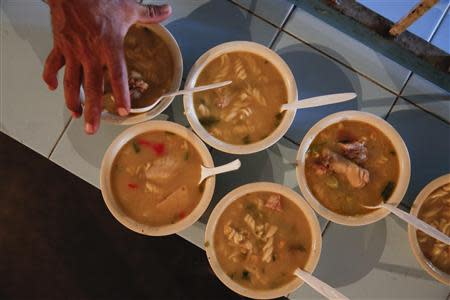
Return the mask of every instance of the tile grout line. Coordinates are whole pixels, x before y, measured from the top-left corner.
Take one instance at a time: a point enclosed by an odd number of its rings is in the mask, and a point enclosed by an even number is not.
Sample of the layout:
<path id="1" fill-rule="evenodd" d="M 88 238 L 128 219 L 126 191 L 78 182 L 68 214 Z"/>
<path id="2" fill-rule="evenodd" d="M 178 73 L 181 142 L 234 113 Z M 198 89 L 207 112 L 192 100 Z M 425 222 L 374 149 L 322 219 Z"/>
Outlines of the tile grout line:
<path id="1" fill-rule="evenodd" d="M 320 49 L 313 46 L 304 40 L 296 36 L 292 33 L 284 29 L 280 30 L 286 34 L 299 41 L 309 47 L 320 53 L 330 59 L 339 64 L 343 66 L 371 82 L 394 95 L 398 96 L 399 94 L 400 93 L 394 91 L 380 83 L 374 79 L 350 66 L 332 56 Z"/>
<path id="2" fill-rule="evenodd" d="M 279 29 L 281 29 L 280 26 L 277 25 L 271 21 L 259 15 L 247 8 L 241 4 L 233 1 L 234 0 L 229 0 L 227 1 L 235 5 L 241 9 L 254 16 L 262 20 Z"/>
<path id="3" fill-rule="evenodd" d="M 431 115 L 436 118 L 448 125 L 450 125 L 450 120 L 447 120 L 440 116 L 435 114 L 435 113 L 428 110 L 410 100 L 402 96 L 398 96 L 399 98 L 414 106 L 420 110 Z"/>
<path id="4" fill-rule="evenodd" d="M 428 43 L 431 43 L 432 40 L 440 27 L 448 12 L 450 8 L 450 2 L 449 2 L 443 13 L 433 29 L 429 36 L 427 40 Z M 411 71 L 409 71 L 409 73 L 407 77 L 403 86 L 398 95 L 403 97 L 406 98 L 406 96 L 402 96 L 403 93 L 409 81 L 414 73 Z"/>
<path id="5" fill-rule="evenodd" d="M 443 21 L 447 15 L 448 11 L 449 13 L 450 5 L 450 0 L 449 2 L 443 13 L 431 33 L 429 39 L 427 39 L 427 42 L 431 42 L 441 25 L 442 25 Z"/>
<path id="6" fill-rule="evenodd" d="M 283 22 L 282 26 L 278 26 L 271 21 L 259 15 L 238 3 L 237 3 L 232 0 L 228 0 L 228 1 L 251 14 L 279 29 L 280 33 L 277 33 L 277 38 L 281 32 L 286 34 L 315 50 L 332 60 L 347 68 L 368 80 L 378 86 L 397 96 L 400 94 L 394 91 L 380 83 L 374 79 L 364 74 L 359 71 L 335 58 L 322 50 L 313 46 L 304 40 L 298 37 L 285 29 L 285 26 L 291 16 L 297 8 L 295 5 L 292 6 L 288 16 Z"/>
<path id="7" fill-rule="evenodd" d="M 384 118 L 385 121 L 387 121 L 387 120 L 395 106 L 400 98 L 400 96 L 396 95 L 396 97 L 392 104 L 391 105 L 385 117 Z"/>
<path id="8" fill-rule="evenodd" d="M 282 23 L 281 24 L 280 29 L 283 30 L 285 26 L 288 22 L 292 15 L 296 7 L 293 3 L 291 6 L 291 7 Z"/>
<path id="9" fill-rule="evenodd" d="M 47 158 L 50 160 L 51 156 L 54 152 L 56 148 L 66 131 L 70 124 L 73 119 L 71 116 L 68 121 L 65 125 L 61 133 L 58 137 L 48 156 Z"/>

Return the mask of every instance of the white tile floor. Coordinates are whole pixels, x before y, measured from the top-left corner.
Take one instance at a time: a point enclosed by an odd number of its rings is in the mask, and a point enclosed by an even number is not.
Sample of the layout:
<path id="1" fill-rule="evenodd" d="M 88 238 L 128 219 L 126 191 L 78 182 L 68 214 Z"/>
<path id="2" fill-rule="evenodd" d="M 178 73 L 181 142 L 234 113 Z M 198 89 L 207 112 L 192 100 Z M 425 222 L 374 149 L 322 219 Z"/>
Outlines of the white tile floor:
<path id="1" fill-rule="evenodd" d="M 359 96 L 357 100 L 347 104 L 299 112 L 293 125 L 284 139 L 267 150 L 254 155 L 240 157 L 244 165 L 240 171 L 218 177 L 216 194 L 209 209 L 200 221 L 180 235 L 202 248 L 204 225 L 214 204 L 231 189 L 247 182 L 267 180 L 282 183 L 298 191 L 293 164 L 298 144 L 312 124 L 329 113 L 345 109 L 357 109 L 371 112 L 386 118 L 403 136 L 411 154 L 413 175 L 404 204 L 408 206 L 422 187 L 432 179 L 450 171 L 450 127 L 447 112 L 449 105 L 448 93 L 413 75 L 401 96 L 410 101 L 396 100 L 409 71 L 382 56 L 298 8 L 290 15 L 291 6 L 286 0 L 277 0 L 277 5 L 268 0 L 234 0 L 239 6 L 230 1 L 220 0 L 171 0 L 175 13 L 166 24 L 180 43 L 185 61 L 185 73 L 202 53 L 216 44 L 237 39 L 252 40 L 274 48 L 290 65 L 298 82 L 300 98 L 328 93 L 355 91 Z M 64 132 L 65 127 L 70 119 L 65 110 L 61 89 L 53 93 L 48 91 L 40 78 L 43 61 L 52 44 L 47 9 L 40 1 L 3 0 L 1 10 L 1 48 L 2 52 L 0 104 L 1 130 L 47 157 L 54 148 L 50 159 L 97 187 L 98 173 L 103 153 L 113 138 L 126 128 L 103 124 L 98 134 L 93 137 L 84 135 L 81 120 L 72 120 Z M 408 246 L 404 225 L 393 217 L 389 217 L 373 225 L 357 228 L 349 228 L 330 223 L 325 231 L 321 260 L 315 274 L 338 288 L 352 299 L 445 299 L 449 290 L 424 273 L 415 261 Z M 175 99 L 174 104 L 164 112 L 169 119 L 188 126 L 180 99 Z M 321 299 L 311 288 L 303 287 L 289 297 L 293 299 Z M 430 28 L 440 24 L 436 12 L 416 29 L 427 37 Z M 445 48 L 448 28 L 440 27 L 431 42 Z M 215 163 L 228 162 L 235 157 L 212 150 Z M 286 33 L 271 25 L 282 26 L 286 19 Z M 29 86 L 26 90 L 20 85 L 24 78 Z M 239 7 L 255 11 L 256 16 Z M 322 229 L 328 223 L 321 219 Z M 448 16 L 442 24 L 448 24 Z"/>
<path id="2" fill-rule="evenodd" d="M 70 114 L 66 111 L 63 96 L 62 89 L 52 93 L 48 89 L 46 84 L 42 81 L 41 76 L 45 59 L 52 46 L 52 42 L 48 7 L 41 1 L 20 1 L 6 0 L 1 2 L 2 7 L 1 12 L 1 65 L 0 118 L 1 130 L 44 156 L 48 156 L 70 118 Z"/>

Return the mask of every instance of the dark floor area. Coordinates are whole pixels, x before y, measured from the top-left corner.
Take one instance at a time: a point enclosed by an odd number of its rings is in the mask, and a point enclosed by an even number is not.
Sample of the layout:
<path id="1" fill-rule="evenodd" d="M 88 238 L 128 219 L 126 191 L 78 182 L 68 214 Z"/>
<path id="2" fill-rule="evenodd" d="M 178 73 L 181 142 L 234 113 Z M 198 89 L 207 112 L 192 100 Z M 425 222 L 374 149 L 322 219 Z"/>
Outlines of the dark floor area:
<path id="1" fill-rule="evenodd" d="M 240 297 L 229 290 L 213 275 L 204 252 L 176 235 L 159 238 L 146 237 L 129 231 L 117 222 L 107 210 L 99 190 L 0 132 L 0 299 L 232 299 Z"/>

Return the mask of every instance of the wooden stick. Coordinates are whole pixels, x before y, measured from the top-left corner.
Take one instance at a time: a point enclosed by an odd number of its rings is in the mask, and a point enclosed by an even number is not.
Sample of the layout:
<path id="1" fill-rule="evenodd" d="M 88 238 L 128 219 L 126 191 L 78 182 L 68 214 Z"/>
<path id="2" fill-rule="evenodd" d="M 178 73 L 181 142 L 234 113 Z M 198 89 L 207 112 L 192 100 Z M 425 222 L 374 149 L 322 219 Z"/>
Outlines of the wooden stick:
<path id="1" fill-rule="evenodd" d="M 409 13 L 398 22 L 390 29 L 389 33 L 394 36 L 398 36 L 400 34 L 404 31 L 412 24 L 424 14 L 439 1 L 437 0 L 423 0 L 415 6 Z"/>

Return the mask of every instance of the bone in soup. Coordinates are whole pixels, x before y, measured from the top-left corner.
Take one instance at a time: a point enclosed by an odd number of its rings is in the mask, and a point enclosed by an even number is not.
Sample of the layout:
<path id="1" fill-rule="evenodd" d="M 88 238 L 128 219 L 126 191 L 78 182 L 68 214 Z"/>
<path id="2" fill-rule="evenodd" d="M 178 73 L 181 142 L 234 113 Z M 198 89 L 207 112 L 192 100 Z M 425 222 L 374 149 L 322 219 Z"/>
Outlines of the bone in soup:
<path id="1" fill-rule="evenodd" d="M 284 116 L 280 111 L 281 105 L 287 102 L 287 89 L 282 76 L 273 64 L 261 56 L 248 52 L 232 52 L 221 55 L 210 62 L 201 72 L 196 82 L 197 86 L 230 80 L 234 81 L 229 85 L 221 88 L 194 94 L 194 105 L 199 121 L 208 132 L 218 139 L 230 144 L 238 145 L 255 143 L 269 136 L 278 126 Z"/>
<path id="2" fill-rule="evenodd" d="M 127 66 L 131 105 L 134 108 L 139 108 L 147 106 L 153 103 L 162 95 L 170 91 L 174 77 L 174 61 L 170 50 L 167 44 L 155 33 L 151 30 L 145 27 L 137 25 L 133 25 L 126 34 L 124 41 L 124 53 Z M 116 110 L 112 90 L 109 78 L 106 77 L 104 97 L 103 97 L 105 109 L 114 114 Z"/>
<path id="3" fill-rule="evenodd" d="M 111 184 L 114 196 L 125 213 L 134 220 L 152 226 L 158 226 L 176 223 L 191 213 L 200 201 L 203 191 L 203 185 L 199 186 L 201 157 L 194 147 L 185 139 L 170 132 L 155 131 L 142 134 L 125 144 L 118 153 L 113 164 L 111 174 Z"/>
<path id="4" fill-rule="evenodd" d="M 418 217 L 427 223 L 431 225 L 450 237 L 450 183 L 449 183 L 433 191 L 427 198 L 422 205 L 419 212 Z M 421 250 L 426 258 L 436 267 L 442 271 L 450 275 L 450 246 L 431 237 L 421 231 L 417 231 L 417 239 Z"/>
<path id="5" fill-rule="evenodd" d="M 305 174 L 308 186 L 315 197 L 322 205 L 338 214 L 352 216 L 368 213 L 372 211 L 361 206 L 374 206 L 389 200 L 397 184 L 399 175 L 399 161 L 393 144 L 381 131 L 368 123 L 357 121 L 342 121 L 326 128 L 318 134 L 311 144 L 306 155 L 305 168 Z"/>
<path id="6" fill-rule="evenodd" d="M 243 286 L 254 289 L 273 289 L 285 285 L 295 278 L 293 272 L 297 267 L 304 268 L 310 256 L 312 245 L 312 233 L 308 222 L 301 209 L 290 200 L 278 194 L 270 192 L 254 192 L 246 195 L 236 200 L 226 208 L 218 221 L 214 235 L 214 249 L 221 267 L 232 280 Z"/>

